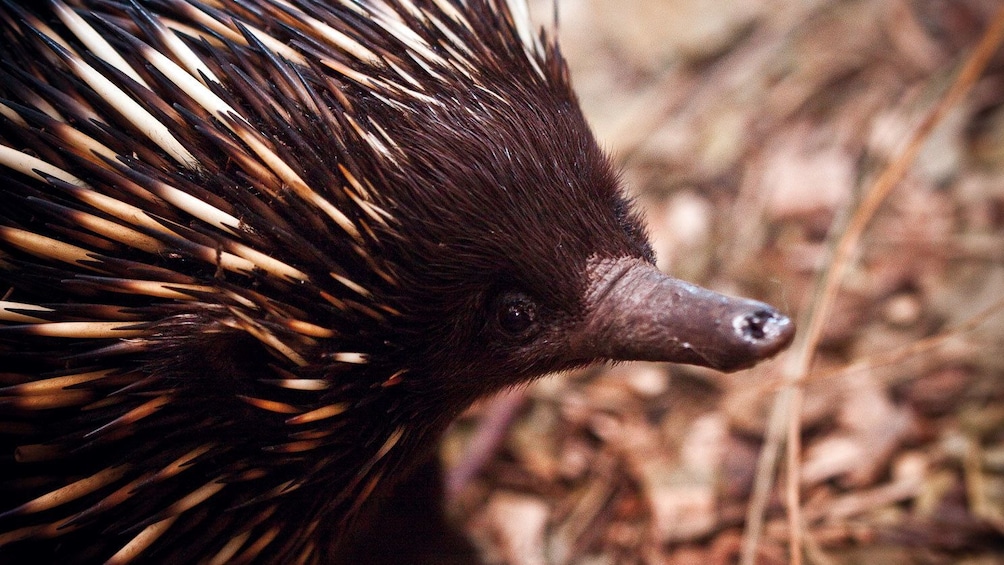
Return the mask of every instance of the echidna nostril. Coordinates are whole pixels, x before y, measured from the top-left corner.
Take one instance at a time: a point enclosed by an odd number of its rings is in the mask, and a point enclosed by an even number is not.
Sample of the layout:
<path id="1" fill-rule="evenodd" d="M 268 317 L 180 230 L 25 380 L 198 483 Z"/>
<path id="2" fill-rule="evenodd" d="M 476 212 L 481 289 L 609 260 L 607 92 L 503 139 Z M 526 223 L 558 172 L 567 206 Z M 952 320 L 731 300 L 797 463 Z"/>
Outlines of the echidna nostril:
<path id="1" fill-rule="evenodd" d="M 765 327 L 774 317 L 773 311 L 759 310 L 746 317 L 746 322 L 743 327 L 746 336 L 753 339 L 760 340 L 766 336 Z"/>
<path id="2" fill-rule="evenodd" d="M 769 346 L 775 342 L 782 342 L 786 344 L 790 339 L 793 332 L 793 325 L 787 317 L 770 308 L 759 308 L 751 312 L 740 314 L 733 320 L 733 326 L 738 337 L 750 343 L 765 346 Z"/>

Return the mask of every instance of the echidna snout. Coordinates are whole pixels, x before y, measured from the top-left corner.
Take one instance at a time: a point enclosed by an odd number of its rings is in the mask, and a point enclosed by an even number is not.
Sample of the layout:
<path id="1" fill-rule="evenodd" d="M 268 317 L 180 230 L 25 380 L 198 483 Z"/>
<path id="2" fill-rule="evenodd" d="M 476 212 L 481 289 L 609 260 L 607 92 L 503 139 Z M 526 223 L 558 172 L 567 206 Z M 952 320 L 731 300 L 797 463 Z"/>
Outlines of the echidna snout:
<path id="1" fill-rule="evenodd" d="M 581 340 L 573 346 L 602 358 L 632 360 L 669 361 L 706 366 L 724 371 L 733 371 L 748 367 L 783 350 L 794 337 L 794 324 L 785 316 L 769 305 L 749 299 L 729 297 L 665 275 L 646 262 L 633 258 L 590 265 L 592 285 L 587 300 L 589 310 L 588 323 L 580 330 Z"/>

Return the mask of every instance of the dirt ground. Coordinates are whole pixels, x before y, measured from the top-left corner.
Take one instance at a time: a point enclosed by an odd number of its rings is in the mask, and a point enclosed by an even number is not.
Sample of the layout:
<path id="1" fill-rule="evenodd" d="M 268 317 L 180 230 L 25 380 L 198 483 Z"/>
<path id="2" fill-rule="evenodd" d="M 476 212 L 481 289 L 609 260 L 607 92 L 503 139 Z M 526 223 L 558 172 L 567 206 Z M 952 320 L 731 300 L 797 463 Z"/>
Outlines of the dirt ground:
<path id="1" fill-rule="evenodd" d="M 560 3 L 560 41 L 582 102 L 602 144 L 612 152 L 647 219 L 662 270 L 720 291 L 767 300 L 798 319 L 800 334 L 790 352 L 750 370 L 728 375 L 686 366 L 625 364 L 548 377 L 523 390 L 480 404 L 462 420 L 444 446 L 453 510 L 492 563 L 532 564 L 905 563 L 1004 564 L 1004 50 L 998 45 L 981 69 L 978 46 L 1004 4 L 998 0 L 565 0 Z M 550 18 L 551 0 L 535 5 L 542 21 Z M 891 178 L 889 196 L 869 200 Z"/>

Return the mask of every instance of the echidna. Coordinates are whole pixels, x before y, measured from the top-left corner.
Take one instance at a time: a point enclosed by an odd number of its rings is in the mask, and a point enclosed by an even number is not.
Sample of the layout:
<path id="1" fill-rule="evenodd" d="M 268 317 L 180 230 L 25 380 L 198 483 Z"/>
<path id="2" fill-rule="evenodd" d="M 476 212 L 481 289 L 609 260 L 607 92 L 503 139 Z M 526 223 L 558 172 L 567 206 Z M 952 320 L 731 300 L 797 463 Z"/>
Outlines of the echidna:
<path id="1" fill-rule="evenodd" d="M 735 371 L 787 346 L 794 326 L 766 304 L 723 296 L 659 274 L 643 228 L 619 187 L 617 176 L 591 135 L 570 86 L 567 68 L 553 39 L 531 27 L 524 0 L 57 0 L 31 7 L 4 0 L 0 11 L 0 495 L 0 561 L 30 558 L 32 562 L 323 562 L 337 559 L 360 510 L 386 494 L 432 451 L 444 427 L 475 399 L 544 374 L 606 359 L 675 361 Z"/>

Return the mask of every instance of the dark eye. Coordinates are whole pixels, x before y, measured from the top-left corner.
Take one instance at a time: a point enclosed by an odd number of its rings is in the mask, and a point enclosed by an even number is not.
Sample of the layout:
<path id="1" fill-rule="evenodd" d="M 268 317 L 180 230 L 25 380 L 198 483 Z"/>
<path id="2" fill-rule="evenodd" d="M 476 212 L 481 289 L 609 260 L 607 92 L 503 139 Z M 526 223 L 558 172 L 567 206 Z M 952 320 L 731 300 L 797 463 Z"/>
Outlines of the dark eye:
<path id="1" fill-rule="evenodd" d="M 530 297 L 522 293 L 510 292 L 502 295 L 497 302 L 497 320 L 500 328 L 506 333 L 514 337 L 523 337 L 536 327 L 537 305 Z"/>

